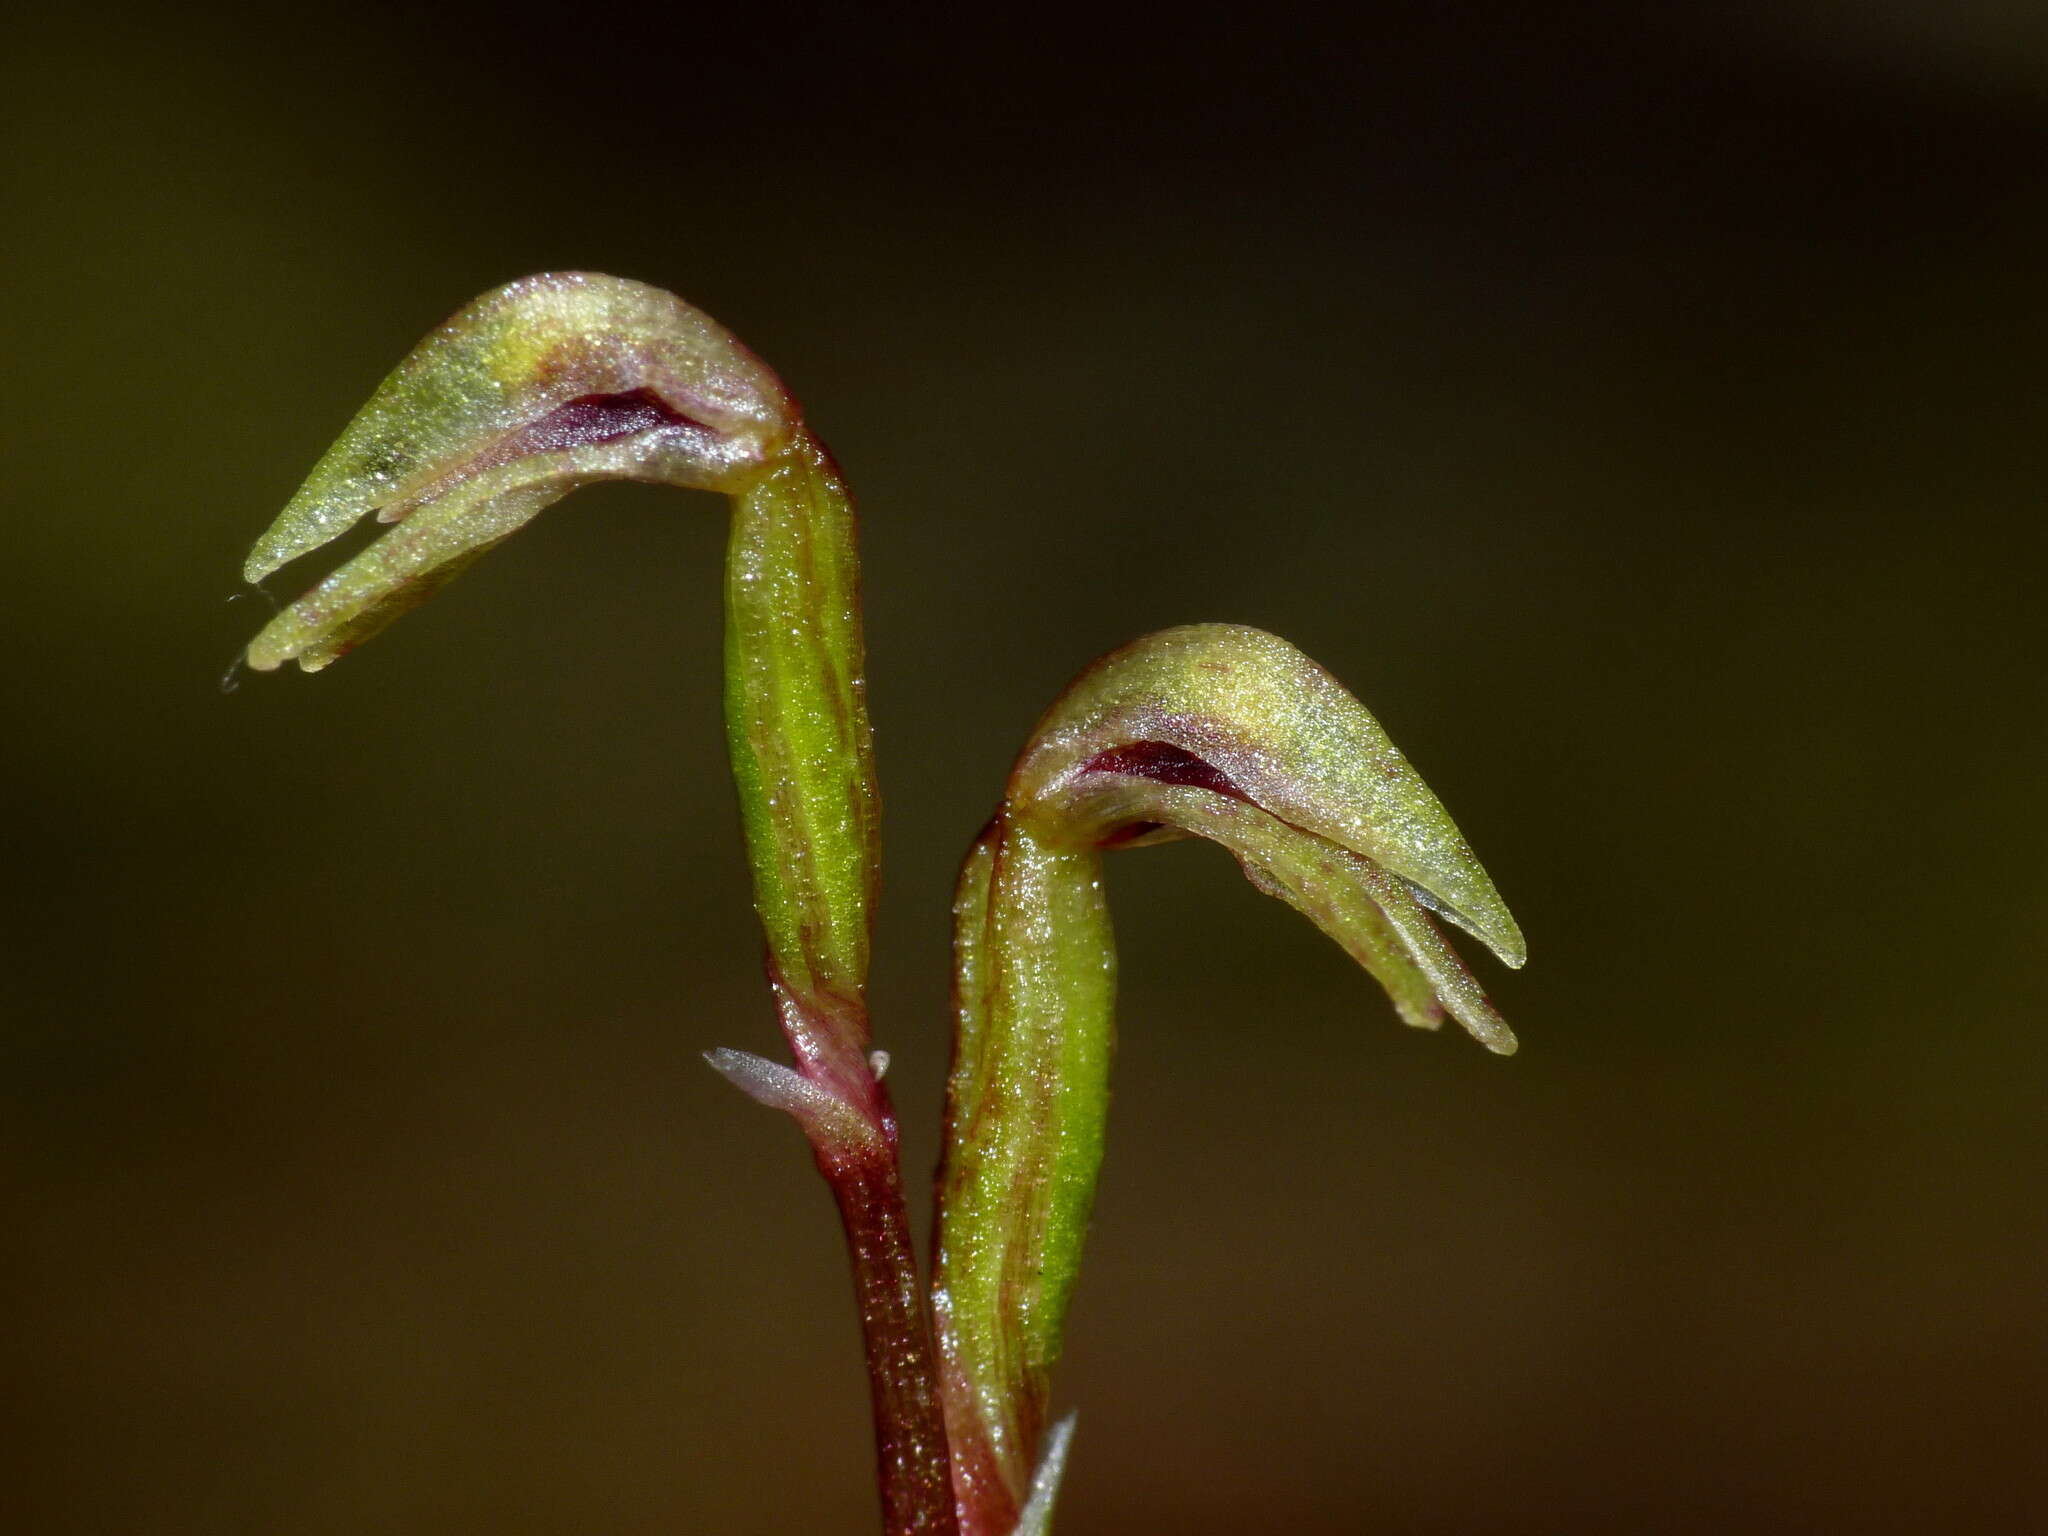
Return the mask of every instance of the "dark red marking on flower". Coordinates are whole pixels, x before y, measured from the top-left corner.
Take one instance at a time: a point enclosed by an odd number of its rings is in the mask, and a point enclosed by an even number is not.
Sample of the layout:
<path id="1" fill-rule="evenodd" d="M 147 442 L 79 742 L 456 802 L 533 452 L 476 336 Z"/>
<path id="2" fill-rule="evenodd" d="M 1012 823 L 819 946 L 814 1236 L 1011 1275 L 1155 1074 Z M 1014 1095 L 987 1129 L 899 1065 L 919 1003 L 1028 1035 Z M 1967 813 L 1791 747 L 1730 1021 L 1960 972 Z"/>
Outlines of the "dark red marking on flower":
<path id="1" fill-rule="evenodd" d="M 681 426 L 710 430 L 681 413 L 652 390 L 644 387 L 615 394 L 590 394 L 571 399 L 492 444 L 470 468 L 481 469 L 533 454 L 555 452 L 620 440 L 653 430 Z"/>
<path id="2" fill-rule="evenodd" d="M 1144 778 L 1168 784 L 1198 787 L 1247 803 L 1250 797 L 1216 766 L 1179 748 L 1163 742 L 1144 741 L 1109 749 L 1096 755 L 1083 765 L 1083 772 L 1115 773 Z"/>
<path id="3" fill-rule="evenodd" d="M 1163 823 L 1148 821 L 1139 821 L 1126 824 L 1116 828 L 1103 839 L 1100 846 L 1106 849 L 1122 847 L 1161 829 Z"/>

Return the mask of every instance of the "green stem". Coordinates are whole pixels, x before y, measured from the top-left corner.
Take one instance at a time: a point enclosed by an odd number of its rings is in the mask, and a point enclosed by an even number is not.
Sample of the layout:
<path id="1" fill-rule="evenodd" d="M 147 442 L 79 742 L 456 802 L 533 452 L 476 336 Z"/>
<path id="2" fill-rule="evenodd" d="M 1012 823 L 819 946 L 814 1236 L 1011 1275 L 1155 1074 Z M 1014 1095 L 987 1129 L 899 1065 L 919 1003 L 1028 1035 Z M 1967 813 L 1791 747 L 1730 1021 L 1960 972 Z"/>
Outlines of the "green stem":
<path id="1" fill-rule="evenodd" d="M 854 506 L 828 453 L 808 434 L 803 434 L 736 494 L 726 576 L 726 711 L 731 755 L 778 1013 L 801 1076 L 859 1116 L 859 1132 L 848 1134 L 843 1116 L 797 1115 L 841 1213 L 866 1352 L 885 1528 L 890 1536 L 951 1536 L 957 1532 L 947 1442 L 938 1394 L 932 1335 L 904 1198 L 895 1116 L 869 1061 L 865 987 L 878 843 L 872 738 L 865 709 Z"/>
<path id="2" fill-rule="evenodd" d="M 892 1536 L 953 1536 L 958 1530 L 946 1433 L 937 1387 L 932 1340 L 900 1173 L 895 1120 L 879 1083 L 886 1139 L 842 1149 L 812 1141 L 818 1167 L 834 1192 L 846 1237 L 868 1368 L 884 1528 Z"/>
<path id="3" fill-rule="evenodd" d="M 1049 1374 L 1055 1362 L 1099 1169 L 1113 1039 L 1114 951 L 1095 849 L 1057 849 L 1007 814 L 998 814 L 971 850 L 962 872 L 955 909 L 955 1053 L 948 1089 L 933 1280 L 946 1416 L 953 1447 L 956 1496 L 966 1536 L 1009 1536 L 1027 1496 L 1045 1424 Z"/>
<path id="4" fill-rule="evenodd" d="M 866 1038 L 861 1001 L 869 961 L 870 917 L 880 854 L 872 734 L 866 711 L 854 507 L 830 456 L 816 440 L 800 430 L 791 444 L 735 493 L 726 570 L 726 713 L 730 751 L 760 915 L 778 976 L 835 1028 L 837 1051 L 821 1040 L 798 1048 L 808 1071 L 818 1051 L 833 1055 L 832 1071 L 856 1078 L 851 1059 L 864 1060 Z"/>

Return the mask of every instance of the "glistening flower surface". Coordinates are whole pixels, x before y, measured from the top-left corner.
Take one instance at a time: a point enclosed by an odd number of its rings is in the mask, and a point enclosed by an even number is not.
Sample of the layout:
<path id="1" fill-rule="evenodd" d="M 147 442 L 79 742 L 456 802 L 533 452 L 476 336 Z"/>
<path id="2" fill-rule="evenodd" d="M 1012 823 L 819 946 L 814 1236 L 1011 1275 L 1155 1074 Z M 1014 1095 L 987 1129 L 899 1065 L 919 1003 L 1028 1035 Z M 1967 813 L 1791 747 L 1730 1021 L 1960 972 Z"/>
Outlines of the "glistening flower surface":
<path id="1" fill-rule="evenodd" d="M 713 320 L 660 289 L 600 274 L 571 272 L 523 278 L 475 301 L 428 336 L 380 386 L 252 551 L 243 572 L 252 583 L 332 540 L 369 514 L 405 527 L 402 537 L 386 536 L 278 617 L 249 648 L 249 665 L 261 671 L 295 658 L 306 671 L 324 666 L 411 606 L 473 558 L 576 487 L 604 479 L 634 479 L 714 490 L 734 491 L 789 444 L 800 422 L 778 379 Z"/>
<path id="2" fill-rule="evenodd" d="M 309 672 L 327 665 L 443 585 L 483 553 L 578 486 L 622 478 L 725 493 L 732 504 L 726 571 L 725 709 L 730 750 L 779 1020 L 797 1061 L 793 1071 L 732 1052 L 718 1064 L 751 1092 L 792 1112 L 841 1204 L 868 1351 L 885 1519 L 892 1534 L 956 1530 L 925 1310 L 901 1191 L 894 1111 L 869 1065 L 865 989 L 878 841 L 871 737 L 865 708 L 854 511 L 841 477 L 773 373 L 710 318 L 661 289 L 601 274 L 567 273 L 526 278 L 481 297 L 427 337 L 380 386 L 248 558 L 251 581 L 328 542 L 370 513 L 395 526 L 276 617 L 249 646 L 249 665 L 263 671 L 294 659 Z"/>
<path id="3" fill-rule="evenodd" d="M 1113 1030 L 1114 953 L 1101 879 L 1102 851 L 1194 835 L 1228 847 L 1256 886 L 1300 909 L 1382 983 L 1405 1022 L 1433 1029 L 1448 1012 L 1494 1052 L 1511 1053 L 1515 1039 L 1433 923 L 1432 910 L 1473 932 L 1511 966 L 1526 956 L 1519 928 L 1447 813 L 1364 707 L 1312 661 L 1278 637 L 1242 626 L 1197 624 L 1153 634 L 1093 665 L 1053 705 L 1016 763 L 1001 807 L 967 858 L 956 899 L 955 1053 L 949 1088 L 934 1286 L 948 1424 L 965 1531 L 998 1536 L 1026 1502 L 1045 1418 L 1048 1384 L 1080 1258 L 1102 1152 Z M 995 1511 L 985 1525 L 966 1518 L 974 1509 Z"/>

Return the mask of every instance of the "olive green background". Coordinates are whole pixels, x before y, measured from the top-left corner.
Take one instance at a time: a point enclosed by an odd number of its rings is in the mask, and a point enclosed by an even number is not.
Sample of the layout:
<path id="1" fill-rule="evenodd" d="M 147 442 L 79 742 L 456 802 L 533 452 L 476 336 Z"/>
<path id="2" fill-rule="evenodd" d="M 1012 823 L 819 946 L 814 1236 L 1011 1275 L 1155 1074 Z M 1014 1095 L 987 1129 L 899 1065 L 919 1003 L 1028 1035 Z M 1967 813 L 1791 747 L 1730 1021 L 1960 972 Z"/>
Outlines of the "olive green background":
<path id="1" fill-rule="evenodd" d="M 0 218 L 10 881 L 0 978 L 6 1428 L 0 1526 L 25 1533 L 855 1533 L 873 1528 L 864 1389 L 833 1219 L 797 1137 L 702 1067 L 704 1047 L 773 1048 L 715 708 L 720 503 L 633 487 L 582 494 L 333 673 L 213 687 L 261 609 L 227 602 L 243 551 L 385 370 L 450 309 L 525 271 L 591 266 L 670 286 L 718 315 L 783 372 L 862 495 L 888 854 L 874 1000 L 919 1184 L 934 1152 L 951 874 L 1034 716 L 1083 662 L 1147 628 L 1232 619 L 1286 634 L 1364 697 L 1455 813 L 1531 936 L 1526 972 L 1477 962 L 1525 1043 L 1516 1059 L 1407 1030 L 1333 947 L 1194 844 L 1116 858 L 1124 1027 L 1105 1183 L 1057 1397 L 1083 1412 L 1060 1533 L 2006 1531 L 2048 1526 L 2039 1435 L 2048 1404 L 2042 620 L 2048 25 L 2028 6 L 1806 3 L 1771 8 L 1364 5 L 1339 27 L 1256 6 L 1137 24 L 1113 12 L 531 11 L 57 9 L 0 44 Z"/>

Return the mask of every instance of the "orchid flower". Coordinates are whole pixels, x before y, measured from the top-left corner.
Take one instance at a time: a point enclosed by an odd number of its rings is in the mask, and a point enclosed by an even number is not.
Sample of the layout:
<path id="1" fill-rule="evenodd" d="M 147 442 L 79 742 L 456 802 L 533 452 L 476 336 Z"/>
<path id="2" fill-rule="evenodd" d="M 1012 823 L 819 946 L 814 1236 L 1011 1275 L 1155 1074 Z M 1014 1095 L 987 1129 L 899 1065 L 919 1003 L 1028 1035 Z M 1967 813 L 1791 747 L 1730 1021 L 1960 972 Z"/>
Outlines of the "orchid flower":
<path id="1" fill-rule="evenodd" d="M 1449 1014 L 1492 1051 L 1512 1053 L 1515 1039 L 1431 919 L 1433 912 L 1475 935 L 1511 967 L 1525 960 L 1523 936 L 1449 816 L 1365 708 L 1322 669 L 1282 639 L 1249 627 L 1208 624 L 1159 631 L 1095 663 L 1052 706 L 1016 763 L 1000 808 L 968 855 L 955 901 L 955 1027 L 933 1284 L 953 1469 L 969 1536 L 1002 1536 L 1029 1494 L 1046 1402 L 1101 1162 L 1113 1033 L 1114 952 L 1100 866 L 1103 852 L 1197 835 L 1227 847 L 1256 887 L 1291 904 L 1332 937 L 1384 987 L 1405 1023 L 1433 1029 Z"/>

